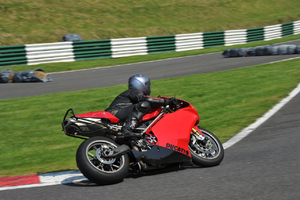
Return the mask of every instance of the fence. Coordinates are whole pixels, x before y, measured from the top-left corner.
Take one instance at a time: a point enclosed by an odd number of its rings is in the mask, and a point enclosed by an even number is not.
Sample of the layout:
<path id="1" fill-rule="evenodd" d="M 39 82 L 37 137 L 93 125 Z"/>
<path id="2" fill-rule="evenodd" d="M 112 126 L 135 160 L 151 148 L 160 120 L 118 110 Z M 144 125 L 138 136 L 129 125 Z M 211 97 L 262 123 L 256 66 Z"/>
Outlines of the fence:
<path id="1" fill-rule="evenodd" d="M 209 48 L 220 46 L 229 46 L 239 44 L 244 44 L 257 41 L 267 41 L 292 35 L 296 35 L 300 33 L 300 20 L 288 23 L 257 28 L 211 32 L 184 34 L 171 35 L 165 36 L 126 38 L 87 41 L 71 42 L 44 43 L 42 44 L 32 44 L 0 47 L 0 66 L 21 65 L 35 65 L 44 63 L 65 62 L 69 62 L 98 59 L 111 58 L 117 58 L 138 55 L 146 55 L 165 52 L 175 52 Z"/>

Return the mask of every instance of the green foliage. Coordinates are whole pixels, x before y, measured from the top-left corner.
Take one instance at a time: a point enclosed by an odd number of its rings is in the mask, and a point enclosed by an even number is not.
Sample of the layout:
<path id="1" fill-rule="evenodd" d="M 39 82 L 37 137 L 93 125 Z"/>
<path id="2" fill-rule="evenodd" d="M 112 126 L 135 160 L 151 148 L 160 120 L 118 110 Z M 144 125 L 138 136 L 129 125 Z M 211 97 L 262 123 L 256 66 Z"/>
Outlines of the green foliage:
<path id="1" fill-rule="evenodd" d="M 250 1 L 238 0 L 195 0 L 191 1 L 183 0 L 146 0 L 142 1 L 128 0 L 116 0 L 112 1 L 96 0 L 84 0 L 80 1 L 70 0 L 62 0 L 58 1 L 50 0 L 29 0 L 25 1 L 13 0 L 0 0 L 0 42 L 2 46 L 55 42 L 61 41 L 63 35 L 70 33 L 77 33 L 81 35 L 84 40 L 91 40 L 132 37 L 171 35 L 183 33 L 191 33 L 253 28 L 290 22 L 299 20 L 300 14 L 299 8 L 300 2 L 293 0 L 254 0 Z"/>
<path id="2" fill-rule="evenodd" d="M 1 149 L 0 160 L 0 176 L 19 175 L 23 174 L 42 173 L 53 171 L 76 169 L 75 154 L 81 140 L 68 137 L 61 131 L 61 122 L 67 109 L 73 108 L 76 113 L 81 113 L 106 109 L 115 96 L 126 89 L 126 85 L 108 88 L 102 88 L 29 97 L 4 100 L 0 100 L 1 136 L 0 145 Z M 178 98 L 184 99 L 192 103 L 200 114 L 200 125 L 212 131 L 224 142 L 245 127 L 253 122 L 288 94 L 300 82 L 300 58 L 283 62 L 256 66 L 226 71 L 176 78 L 152 81 L 152 95 L 176 96 Z"/>

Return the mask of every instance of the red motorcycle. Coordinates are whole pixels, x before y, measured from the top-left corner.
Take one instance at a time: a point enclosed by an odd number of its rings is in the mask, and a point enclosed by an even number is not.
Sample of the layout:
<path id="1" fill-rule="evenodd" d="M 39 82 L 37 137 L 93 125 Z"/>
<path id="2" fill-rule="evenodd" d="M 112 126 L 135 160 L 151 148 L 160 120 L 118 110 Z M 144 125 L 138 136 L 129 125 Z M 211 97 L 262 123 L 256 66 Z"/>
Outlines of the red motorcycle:
<path id="1" fill-rule="evenodd" d="M 69 109 L 65 115 L 62 125 L 64 133 L 68 136 L 84 139 L 85 140 L 79 147 L 77 151 L 76 158 L 77 165 L 82 174 L 91 181 L 100 184 L 109 184 L 121 182 L 128 173 L 130 171 L 136 172 L 162 168 L 175 163 L 181 164 L 192 163 L 204 167 L 212 167 L 220 164 L 224 156 L 224 150 L 222 144 L 216 136 L 209 131 L 198 126 L 199 120 L 199 116 L 195 108 L 188 102 L 177 98 L 175 103 L 170 106 L 152 108 L 150 112 L 143 117 L 136 127 L 134 131 L 141 134 L 143 138 L 137 138 L 123 139 L 118 136 L 121 130 L 123 124 L 115 116 L 108 112 L 102 111 L 79 114 L 75 115 L 73 109 Z M 72 117 L 65 119 L 70 112 L 72 113 Z"/>

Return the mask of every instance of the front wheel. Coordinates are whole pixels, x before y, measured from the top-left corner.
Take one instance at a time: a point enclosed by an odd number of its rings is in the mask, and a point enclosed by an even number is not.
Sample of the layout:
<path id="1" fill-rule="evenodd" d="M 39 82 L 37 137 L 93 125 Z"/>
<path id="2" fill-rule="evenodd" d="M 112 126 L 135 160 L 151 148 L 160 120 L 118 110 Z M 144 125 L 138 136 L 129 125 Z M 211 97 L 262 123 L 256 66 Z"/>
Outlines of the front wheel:
<path id="1" fill-rule="evenodd" d="M 198 127 L 203 134 L 206 139 L 204 141 L 196 135 L 195 134 L 191 134 L 191 138 L 190 140 L 189 147 L 191 154 L 193 163 L 194 163 L 203 167 L 210 167 L 218 165 L 221 163 L 224 157 L 224 150 L 222 144 L 219 140 L 214 134 L 207 130 L 200 127 Z"/>
<path id="2" fill-rule="evenodd" d="M 113 153 L 113 149 L 117 148 L 119 145 L 114 141 L 110 139 L 105 137 L 98 136 L 90 138 L 82 143 L 79 147 L 77 151 L 76 158 L 77 165 L 79 169 L 85 177 L 89 179 L 89 180 L 98 184 L 111 184 L 121 182 L 127 174 L 129 170 L 129 158 L 127 154 L 118 157 L 108 158 L 103 156 L 107 155 L 111 155 Z"/>

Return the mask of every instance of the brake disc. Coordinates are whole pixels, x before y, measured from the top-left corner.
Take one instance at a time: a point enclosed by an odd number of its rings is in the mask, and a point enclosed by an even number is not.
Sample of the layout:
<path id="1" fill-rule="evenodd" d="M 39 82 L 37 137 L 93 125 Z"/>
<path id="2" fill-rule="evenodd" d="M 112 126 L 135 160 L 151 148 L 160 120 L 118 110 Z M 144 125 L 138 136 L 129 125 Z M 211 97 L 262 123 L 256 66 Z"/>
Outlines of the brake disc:
<path id="1" fill-rule="evenodd" d="M 97 149 L 96 152 L 96 156 L 97 158 L 101 163 L 109 165 L 115 162 L 116 160 L 116 158 L 102 158 L 101 155 L 111 155 L 113 154 L 113 150 L 112 150 L 105 145 L 103 149 L 103 146 Z"/>

